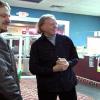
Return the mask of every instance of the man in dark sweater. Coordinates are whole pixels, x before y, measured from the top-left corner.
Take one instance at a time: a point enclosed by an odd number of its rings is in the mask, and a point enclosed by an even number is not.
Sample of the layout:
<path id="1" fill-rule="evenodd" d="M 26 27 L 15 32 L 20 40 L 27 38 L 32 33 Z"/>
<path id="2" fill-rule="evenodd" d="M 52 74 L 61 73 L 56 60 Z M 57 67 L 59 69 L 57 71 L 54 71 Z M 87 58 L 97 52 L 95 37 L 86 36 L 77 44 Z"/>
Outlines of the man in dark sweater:
<path id="1" fill-rule="evenodd" d="M 75 86 L 77 84 L 77 80 L 75 74 L 73 70 L 73 67 L 77 64 L 78 60 L 78 56 L 74 45 L 72 41 L 69 37 L 62 35 L 60 35 L 56 33 L 57 29 L 57 22 L 55 16 L 54 16 L 50 14 L 46 14 L 41 17 L 38 23 L 38 32 L 41 33 L 41 37 L 32 44 L 30 53 L 29 68 L 30 72 L 34 75 L 36 75 L 37 80 L 38 96 L 39 100 L 56 100 L 58 95 L 60 99 L 61 100 L 77 100 L 77 96 Z"/>

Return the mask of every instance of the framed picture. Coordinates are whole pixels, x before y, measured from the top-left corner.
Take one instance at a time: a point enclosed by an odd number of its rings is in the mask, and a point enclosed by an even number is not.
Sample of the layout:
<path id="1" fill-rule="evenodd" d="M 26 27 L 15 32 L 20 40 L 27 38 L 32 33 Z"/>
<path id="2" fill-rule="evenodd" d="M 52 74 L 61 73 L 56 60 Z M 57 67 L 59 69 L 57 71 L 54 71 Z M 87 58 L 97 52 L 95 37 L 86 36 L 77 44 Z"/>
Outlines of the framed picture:
<path id="1" fill-rule="evenodd" d="M 70 22 L 69 21 L 61 20 L 57 20 L 58 26 L 58 30 L 57 30 L 59 34 L 65 35 L 69 36 L 69 26 Z"/>

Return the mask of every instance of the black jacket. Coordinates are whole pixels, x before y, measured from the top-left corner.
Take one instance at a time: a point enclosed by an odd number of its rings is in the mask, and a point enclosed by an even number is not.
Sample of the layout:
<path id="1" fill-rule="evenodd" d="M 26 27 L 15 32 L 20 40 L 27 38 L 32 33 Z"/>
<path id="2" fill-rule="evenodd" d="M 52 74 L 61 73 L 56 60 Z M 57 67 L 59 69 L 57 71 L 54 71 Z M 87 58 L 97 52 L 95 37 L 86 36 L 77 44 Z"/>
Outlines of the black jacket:
<path id="1" fill-rule="evenodd" d="M 4 39 L 0 37 L 0 100 L 22 100 L 21 94 L 20 94 L 19 79 L 18 81 L 16 66 L 13 53 L 12 52 L 7 44 L 7 43 Z"/>
<path id="2" fill-rule="evenodd" d="M 38 90 L 47 91 L 55 92 L 64 91 L 68 91 L 73 88 L 76 84 L 77 82 L 75 74 L 73 70 L 73 66 L 78 62 L 78 56 L 75 48 L 71 39 L 65 36 L 60 35 L 56 35 L 56 40 L 55 47 L 43 34 L 39 39 L 32 44 L 30 53 L 29 68 L 30 72 L 35 75 L 36 75 L 37 81 Z M 62 58 L 66 58 L 69 62 L 70 66 L 69 67 L 66 71 L 60 72 L 53 72 L 53 67 L 56 63 L 56 61 L 58 57 Z"/>

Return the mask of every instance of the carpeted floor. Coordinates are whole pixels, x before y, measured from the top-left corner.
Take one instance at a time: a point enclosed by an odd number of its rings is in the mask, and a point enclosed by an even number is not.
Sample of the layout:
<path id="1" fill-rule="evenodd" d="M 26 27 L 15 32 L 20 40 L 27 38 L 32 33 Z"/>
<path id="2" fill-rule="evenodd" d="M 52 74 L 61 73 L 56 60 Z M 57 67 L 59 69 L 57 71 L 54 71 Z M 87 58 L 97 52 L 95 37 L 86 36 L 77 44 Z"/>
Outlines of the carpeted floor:
<path id="1" fill-rule="evenodd" d="M 22 78 L 20 82 L 21 90 L 22 95 L 23 99 L 24 100 L 38 100 L 37 93 L 36 84 L 36 80 L 35 79 L 27 78 L 26 79 Z M 83 94 L 77 93 L 78 97 L 78 100 L 94 100 L 92 98 L 87 96 Z"/>

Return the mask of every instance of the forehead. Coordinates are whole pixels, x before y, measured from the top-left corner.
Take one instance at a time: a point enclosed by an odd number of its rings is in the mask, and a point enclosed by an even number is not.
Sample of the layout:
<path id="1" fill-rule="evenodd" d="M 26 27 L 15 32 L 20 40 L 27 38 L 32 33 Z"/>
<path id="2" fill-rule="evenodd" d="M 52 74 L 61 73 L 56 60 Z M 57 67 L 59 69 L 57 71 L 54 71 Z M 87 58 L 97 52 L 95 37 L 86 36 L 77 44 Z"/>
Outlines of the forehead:
<path id="1" fill-rule="evenodd" d="M 11 15 L 10 14 L 10 9 L 9 11 L 8 7 L 4 6 L 6 7 L 0 7 L 0 15 L 3 14 Z"/>
<path id="2" fill-rule="evenodd" d="M 55 19 L 51 18 L 47 18 L 46 20 L 45 18 L 45 23 L 57 23 Z"/>

